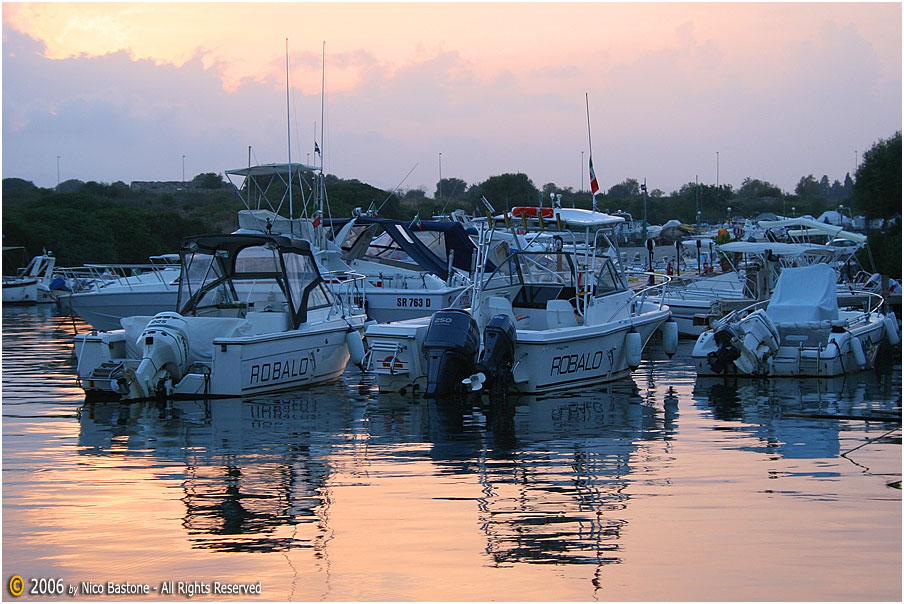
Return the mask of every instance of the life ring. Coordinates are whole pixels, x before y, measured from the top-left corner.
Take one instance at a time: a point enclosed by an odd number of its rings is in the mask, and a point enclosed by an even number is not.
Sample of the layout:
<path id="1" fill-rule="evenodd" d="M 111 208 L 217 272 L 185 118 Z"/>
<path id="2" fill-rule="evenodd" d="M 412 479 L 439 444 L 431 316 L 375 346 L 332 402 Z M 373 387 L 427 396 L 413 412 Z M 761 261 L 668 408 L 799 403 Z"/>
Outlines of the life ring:
<path id="1" fill-rule="evenodd" d="M 736 226 L 733 230 L 734 237 L 739 240 L 743 235 L 743 230 L 740 226 Z"/>
<path id="2" fill-rule="evenodd" d="M 539 214 L 544 218 L 553 218 L 554 214 L 554 209 L 551 207 L 534 207 L 521 206 L 512 208 L 511 215 L 515 217 L 521 217 L 536 218 Z"/>

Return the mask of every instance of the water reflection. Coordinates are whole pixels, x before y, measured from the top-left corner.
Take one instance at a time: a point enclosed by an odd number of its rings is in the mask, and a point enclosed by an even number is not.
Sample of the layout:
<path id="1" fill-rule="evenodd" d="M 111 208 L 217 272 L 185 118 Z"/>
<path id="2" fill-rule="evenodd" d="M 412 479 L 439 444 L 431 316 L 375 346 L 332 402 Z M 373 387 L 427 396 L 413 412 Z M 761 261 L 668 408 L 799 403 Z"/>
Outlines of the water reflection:
<path id="1" fill-rule="evenodd" d="M 333 449 L 343 446 L 344 437 L 360 417 L 363 406 L 352 401 L 337 402 L 333 392 L 295 392 L 290 398 L 232 399 L 209 401 L 173 401 L 166 403 L 86 403 L 80 414 L 80 452 L 84 455 L 142 454 L 184 466 L 178 474 L 184 494 L 185 515 L 182 522 L 193 548 L 223 551 L 268 552 L 300 547 L 320 549 L 329 532 L 325 524 L 329 501 L 325 493 Z M 298 532 L 299 526 L 307 526 L 310 530 Z"/>
<path id="2" fill-rule="evenodd" d="M 621 562 L 618 553 L 624 520 L 622 513 L 630 498 L 626 491 L 637 441 L 659 436 L 663 417 L 651 407 L 643 405 L 634 381 L 628 380 L 596 390 L 540 397 L 522 397 L 492 411 L 489 424 L 493 438 L 478 461 L 478 473 L 485 495 L 479 503 L 481 529 L 487 534 L 487 553 L 497 565 L 517 563 L 568 564 L 604 564 Z"/>
<path id="3" fill-rule="evenodd" d="M 698 378 L 694 390 L 696 404 L 712 412 L 717 420 L 742 423 L 727 429 L 754 436 L 759 444 L 746 446 L 745 450 L 766 452 L 788 459 L 834 458 L 842 454 L 842 434 L 852 429 L 852 423 L 868 437 L 879 436 L 890 431 L 896 435 L 891 442 L 900 443 L 901 408 L 900 381 L 891 370 L 879 373 L 865 372 L 844 377 L 816 379 L 746 380 L 714 378 Z"/>
<path id="4" fill-rule="evenodd" d="M 180 479 L 185 513 L 182 522 L 193 548 L 227 551 L 279 551 L 302 547 L 321 549 L 329 536 L 330 476 L 336 472 L 360 474 L 385 457 L 400 462 L 428 458 L 439 474 L 477 479 L 483 495 L 475 500 L 475 519 L 487 538 L 486 553 L 493 564 L 530 563 L 617 563 L 618 542 L 624 521 L 619 514 L 630 498 L 625 493 L 638 441 L 662 439 L 675 415 L 645 404 L 631 379 L 601 388 L 572 393 L 567 396 L 522 397 L 479 407 L 375 396 L 360 384 L 344 391 L 338 386 L 293 393 L 289 397 L 157 403 L 85 403 L 80 412 L 79 452 L 86 456 L 147 455 L 170 467 L 167 473 Z M 409 447 L 410 443 L 425 443 L 425 449 Z"/>

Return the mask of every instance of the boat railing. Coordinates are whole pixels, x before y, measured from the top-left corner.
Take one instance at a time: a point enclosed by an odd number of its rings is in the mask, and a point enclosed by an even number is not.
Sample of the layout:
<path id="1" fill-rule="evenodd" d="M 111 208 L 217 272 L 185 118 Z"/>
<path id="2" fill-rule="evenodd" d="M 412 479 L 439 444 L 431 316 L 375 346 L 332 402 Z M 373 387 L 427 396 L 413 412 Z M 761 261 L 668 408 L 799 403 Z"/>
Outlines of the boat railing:
<path id="1" fill-rule="evenodd" d="M 860 292 L 854 296 L 861 304 L 862 311 L 855 316 L 845 319 L 818 321 L 806 323 L 824 324 L 828 326 L 836 326 L 848 329 L 868 321 L 873 314 L 880 314 L 885 301 L 881 295 L 870 292 Z M 712 323 L 711 329 L 716 332 L 722 327 L 737 321 L 758 310 L 767 308 L 771 300 L 765 299 L 732 311 Z M 845 305 L 849 307 L 856 305 L 855 303 Z"/>
<path id="2" fill-rule="evenodd" d="M 646 303 L 648 299 L 658 303 L 660 309 L 666 305 L 665 299 L 668 289 L 671 285 L 672 277 L 667 275 L 663 275 L 659 273 L 646 272 L 644 273 L 634 273 L 638 276 L 646 276 L 650 278 L 662 277 L 663 280 L 659 283 L 654 282 L 638 290 L 634 290 L 634 296 L 628 300 L 627 304 L 637 303 L 637 308 L 642 308 Z"/>
<path id="3" fill-rule="evenodd" d="M 339 312 L 343 316 L 364 312 L 366 305 L 365 283 L 367 278 L 364 274 L 352 271 L 331 271 L 322 273 L 323 280 L 327 283 L 334 294 L 334 303 L 329 314 L 332 315 L 334 311 Z"/>
<path id="4" fill-rule="evenodd" d="M 174 268 L 178 269 L 178 265 L 169 265 L 157 263 L 145 263 L 143 264 L 87 264 L 80 267 L 70 268 L 59 268 L 57 273 L 66 280 L 67 284 L 74 293 L 93 291 L 99 291 L 112 285 L 118 285 L 131 288 L 137 285 L 156 281 L 168 288 L 178 288 L 178 279 L 174 277 Z"/>

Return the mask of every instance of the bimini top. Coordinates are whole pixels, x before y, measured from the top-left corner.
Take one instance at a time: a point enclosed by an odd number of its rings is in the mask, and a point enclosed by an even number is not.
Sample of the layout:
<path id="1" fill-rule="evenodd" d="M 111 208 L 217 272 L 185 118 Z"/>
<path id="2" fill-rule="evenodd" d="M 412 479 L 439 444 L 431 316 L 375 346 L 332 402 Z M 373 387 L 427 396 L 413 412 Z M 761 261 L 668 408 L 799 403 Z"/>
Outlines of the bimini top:
<path id="1" fill-rule="evenodd" d="M 589 228 L 593 229 L 609 227 L 626 222 L 625 217 L 612 215 L 605 213 L 591 210 L 576 208 L 532 208 L 535 212 L 526 216 L 528 220 L 539 222 L 536 214 L 542 212 L 544 222 L 555 224 L 557 215 L 565 227 L 573 229 L 584 229 Z M 522 213 L 508 213 L 512 218 L 520 219 Z M 503 216 L 499 215 L 494 220 L 503 220 Z"/>
<path id="2" fill-rule="evenodd" d="M 809 218 L 799 217 L 797 218 L 769 221 L 762 221 L 758 222 L 759 226 L 765 228 L 778 228 L 801 227 L 801 232 L 797 235 L 825 235 L 835 238 L 841 238 L 850 240 L 861 244 L 867 240 L 867 236 L 862 234 L 846 231 L 841 227 L 821 222 Z"/>
<path id="3" fill-rule="evenodd" d="M 278 235 L 260 234 L 213 234 L 209 235 L 199 235 L 187 237 L 182 240 L 181 253 L 192 253 L 196 252 L 212 254 L 219 250 L 224 250 L 233 254 L 237 250 L 251 246 L 265 246 L 269 244 L 271 247 L 282 248 L 299 252 L 310 252 L 310 245 L 306 240 L 292 239 Z"/>
<path id="4" fill-rule="evenodd" d="M 352 220 L 358 226 L 379 225 L 395 244 L 423 269 L 444 280 L 448 279 L 448 256 L 454 251 L 453 266 L 466 272 L 471 270 L 472 258 L 476 251 L 476 247 L 461 224 L 457 222 L 425 220 L 415 225 L 412 221 L 366 216 L 359 216 L 354 218 L 332 219 L 323 220 L 324 225 L 337 233 Z M 373 238 L 374 230 L 368 229 L 357 235 L 358 239 L 350 243 L 354 249 L 362 238 Z M 424 242 L 431 239 L 422 236 L 426 233 L 441 234 L 443 243 L 436 242 L 431 246 Z M 367 245 L 362 245 L 362 252 L 367 250 Z"/>
<path id="5" fill-rule="evenodd" d="M 233 175 L 245 177 L 255 177 L 281 175 L 288 176 L 290 167 L 293 173 L 301 171 L 316 171 L 320 169 L 319 167 L 294 162 L 292 163 L 278 163 L 264 164 L 237 169 L 227 170 L 224 172 L 228 175 Z"/>
<path id="6" fill-rule="evenodd" d="M 829 255 L 834 253 L 823 245 L 815 244 L 768 242 L 754 242 L 736 241 L 719 245 L 718 249 L 723 252 L 749 254 L 761 254 L 770 252 L 778 256 L 791 256 L 795 257 L 804 254 L 814 254 Z"/>

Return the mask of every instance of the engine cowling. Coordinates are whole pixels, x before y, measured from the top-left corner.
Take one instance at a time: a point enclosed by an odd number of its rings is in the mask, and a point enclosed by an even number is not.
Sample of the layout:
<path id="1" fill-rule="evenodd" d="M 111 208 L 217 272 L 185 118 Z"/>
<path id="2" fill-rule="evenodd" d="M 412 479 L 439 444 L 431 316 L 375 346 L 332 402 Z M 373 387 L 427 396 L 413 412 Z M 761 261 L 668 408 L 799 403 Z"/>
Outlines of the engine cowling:
<path id="1" fill-rule="evenodd" d="M 473 373 L 475 360 L 479 347 L 479 330 L 473 317 L 465 311 L 456 309 L 446 309 L 434 313 L 426 334 L 423 347 L 428 358 L 427 373 L 427 384 L 424 396 L 435 398 L 456 394 L 461 390 L 461 380 Z"/>
<path id="2" fill-rule="evenodd" d="M 504 395 L 513 380 L 512 372 L 514 361 L 515 346 L 517 341 L 516 328 L 510 316 L 506 314 L 498 314 L 493 316 L 484 329 L 483 338 L 483 348 L 476 366 L 476 371 L 484 374 L 487 383 L 486 387 L 492 395 Z"/>
<path id="3" fill-rule="evenodd" d="M 187 323 L 182 316 L 174 312 L 163 312 L 156 315 L 147 325 L 137 340 L 136 345 L 142 356 L 138 367 L 125 378 L 130 398 L 149 398 L 166 389 L 167 385 L 178 382 L 184 375 L 188 365 L 189 351 L 189 340 L 187 330 Z"/>

